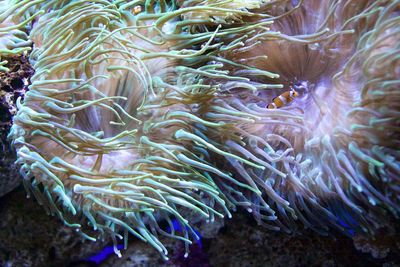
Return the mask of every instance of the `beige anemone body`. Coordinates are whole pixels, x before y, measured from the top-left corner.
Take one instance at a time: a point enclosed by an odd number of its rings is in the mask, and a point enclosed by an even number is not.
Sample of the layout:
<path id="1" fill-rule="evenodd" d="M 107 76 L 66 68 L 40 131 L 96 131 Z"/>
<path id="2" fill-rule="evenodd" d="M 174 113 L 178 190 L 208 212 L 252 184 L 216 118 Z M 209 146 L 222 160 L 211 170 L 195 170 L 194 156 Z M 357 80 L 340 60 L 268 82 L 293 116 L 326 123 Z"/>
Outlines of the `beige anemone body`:
<path id="1" fill-rule="evenodd" d="M 103 51 L 104 55 L 92 56 L 90 60 L 100 62 L 86 67 L 87 62 L 80 60 L 55 68 L 49 73 L 45 73 L 34 76 L 31 89 L 40 88 L 34 82 L 44 80 L 79 79 L 86 81 L 94 77 L 100 77 L 91 81 L 90 86 L 96 89 L 91 91 L 85 90 L 79 93 L 71 94 L 65 93 L 72 86 L 68 83 L 52 84 L 48 86 L 53 90 L 58 90 L 57 95 L 50 95 L 57 101 L 61 101 L 65 103 L 103 99 L 100 103 L 108 106 L 93 105 L 69 114 L 58 113 L 56 107 L 50 108 L 39 97 L 36 101 L 34 96 L 28 93 L 25 100 L 25 107 L 39 111 L 43 110 L 55 116 L 69 121 L 68 127 L 92 134 L 96 134 L 98 138 L 111 138 L 125 131 L 138 130 L 147 120 L 155 121 L 151 118 L 162 118 L 167 110 L 155 110 L 147 112 L 138 111 L 144 98 L 145 90 L 153 77 L 166 78 L 173 71 L 174 61 L 163 58 L 158 58 L 142 60 L 146 53 L 140 50 L 128 47 L 123 47 L 125 55 L 112 50 L 122 49 L 121 44 L 115 39 L 110 37 L 94 49 Z M 86 170 L 94 170 L 98 173 L 108 174 L 118 170 L 131 169 L 136 160 L 143 157 L 137 147 L 128 146 L 117 149 L 111 149 L 108 153 L 100 154 L 101 146 L 86 155 L 81 155 L 67 150 L 61 145 L 45 136 L 38 135 L 27 141 L 39 150 L 45 159 L 49 161 L 55 157 L 61 158 L 68 163 Z M 55 23 L 51 17 L 41 16 L 31 36 L 36 51 L 43 49 L 43 44 L 51 44 L 42 34 L 49 23 Z M 133 35 L 128 35 L 126 42 L 133 43 L 138 47 L 142 47 L 155 53 L 168 52 L 169 47 L 174 46 L 174 41 L 168 41 L 161 45 L 153 45 Z M 78 56 L 82 51 L 78 50 L 73 53 L 68 53 L 64 56 L 59 56 L 47 60 L 46 64 L 48 68 Z M 88 28 L 78 18 L 73 25 L 69 24 L 68 30 L 79 34 Z M 132 144 L 137 144 L 139 139 L 137 134 L 129 134 L 117 140 Z M 98 37 L 103 22 L 99 21 L 99 27 L 88 39 L 82 50 Z M 55 49 L 47 54 L 61 54 L 73 47 L 68 47 L 63 49 Z M 150 39 L 154 38 L 155 33 L 151 34 L 145 29 L 138 31 Z M 68 40 L 73 43 L 81 41 L 82 36 L 74 36 Z M 149 102 L 156 101 L 157 97 L 154 92 L 147 97 Z M 66 176 L 65 185 L 72 187 L 76 181 L 71 181 Z M 63 138 L 74 140 L 73 133 L 66 133 Z M 123 109 L 125 114 L 113 108 L 113 104 L 117 104 Z M 119 97 L 115 101 L 107 96 Z M 134 26 L 128 22 L 125 27 Z M 76 140 L 78 146 L 83 145 Z M 112 66 L 118 69 L 111 70 Z M 172 135 L 165 133 L 167 137 Z"/>

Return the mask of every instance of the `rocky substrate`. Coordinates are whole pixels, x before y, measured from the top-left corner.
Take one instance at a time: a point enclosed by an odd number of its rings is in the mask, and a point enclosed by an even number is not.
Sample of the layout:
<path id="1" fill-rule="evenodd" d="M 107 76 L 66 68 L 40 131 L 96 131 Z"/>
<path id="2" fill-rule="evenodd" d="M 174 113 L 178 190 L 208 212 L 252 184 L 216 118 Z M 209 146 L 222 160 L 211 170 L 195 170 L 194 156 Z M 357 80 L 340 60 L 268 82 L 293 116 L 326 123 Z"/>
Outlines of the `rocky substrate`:
<path id="1" fill-rule="evenodd" d="M 15 154 L 11 147 L 7 139 L 8 133 L 12 124 L 12 118 L 17 111 L 16 102 L 19 97 L 23 98 L 28 86 L 30 77 L 33 75 L 34 71 L 28 61 L 27 57 L 23 56 L 21 57 L 1 58 L 9 62 L 4 66 L 11 70 L 8 72 L 0 72 L 0 151 L 0 197 L 15 188 L 20 182 L 16 169 L 14 165 L 15 159 Z"/>
<path id="2" fill-rule="evenodd" d="M 70 228 L 65 226 L 56 218 L 47 215 L 34 199 L 26 199 L 26 195 L 22 187 L 18 188 L 0 199 L 0 266 L 4 267 L 23 266 L 41 267 L 50 266 L 66 266 L 70 267 L 79 266 L 99 266 L 104 267 L 119 266 L 123 267 L 134 266 L 327 266 L 384 266 L 389 267 L 400 266 L 400 235 L 383 233 L 375 241 L 361 236 L 352 239 L 339 234 L 334 236 L 324 237 L 306 229 L 300 233 L 291 235 L 280 232 L 273 232 L 256 225 L 253 219 L 244 212 L 236 213 L 232 219 L 215 224 L 197 225 L 202 238 L 191 246 L 189 257 L 184 259 L 184 248 L 182 243 L 165 239 L 161 239 L 169 250 L 169 261 L 164 261 L 157 252 L 148 245 L 132 237 L 127 250 L 122 251 L 122 258 L 118 258 L 112 251 L 112 246 L 110 242 L 94 242 L 86 241 L 82 242 L 82 238 Z"/>

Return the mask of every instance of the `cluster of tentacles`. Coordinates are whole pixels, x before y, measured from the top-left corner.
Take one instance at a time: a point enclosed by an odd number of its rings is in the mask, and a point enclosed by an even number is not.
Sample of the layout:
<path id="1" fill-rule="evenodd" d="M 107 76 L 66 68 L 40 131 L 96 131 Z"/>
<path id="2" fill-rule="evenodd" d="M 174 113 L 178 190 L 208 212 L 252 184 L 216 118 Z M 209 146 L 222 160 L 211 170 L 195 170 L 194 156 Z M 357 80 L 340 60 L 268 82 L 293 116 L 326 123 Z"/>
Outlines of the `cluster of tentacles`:
<path id="1" fill-rule="evenodd" d="M 127 240 L 129 234 L 148 242 L 166 257 L 168 251 L 159 240 L 160 235 L 182 240 L 188 246 L 197 236 L 185 214 L 193 213 L 211 222 L 217 217 L 231 216 L 231 211 L 241 207 L 253 213 L 259 223 L 276 230 L 295 231 L 301 224 L 326 235 L 331 229 L 373 233 L 388 214 L 396 216 L 400 213 L 399 119 L 400 49 L 400 1 L 316 1 L 235 1 L 151 1 L 97 0 L 93 1 L 27 0 L 23 1 L 0 1 L 0 55 L 28 53 L 32 41 L 33 49 L 29 56 L 35 72 L 24 100 L 19 103 L 10 136 L 16 149 L 25 187 L 49 213 L 57 216 L 87 238 L 93 240 L 106 234 L 113 238 L 117 255 L 117 238 Z M 266 109 L 271 100 L 293 87 L 300 95 L 279 109 Z M 85 232 L 88 226 L 98 231 L 99 236 L 89 236 Z M 172 219 L 181 225 L 182 232 L 175 232 Z M 7 71 L 6 62 L 1 62 L 2 71 Z M 162 224 L 170 224 L 168 232 Z"/>

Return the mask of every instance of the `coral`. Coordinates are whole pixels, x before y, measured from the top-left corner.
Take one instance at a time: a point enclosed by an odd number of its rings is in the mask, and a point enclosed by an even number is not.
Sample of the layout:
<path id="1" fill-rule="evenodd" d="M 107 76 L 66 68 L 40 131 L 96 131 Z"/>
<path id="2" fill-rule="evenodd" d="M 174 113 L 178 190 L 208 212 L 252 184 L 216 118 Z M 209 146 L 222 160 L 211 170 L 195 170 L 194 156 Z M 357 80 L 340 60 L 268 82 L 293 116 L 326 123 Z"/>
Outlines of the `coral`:
<path id="1" fill-rule="evenodd" d="M 57 216 L 88 239 L 95 240 L 105 234 L 113 239 L 115 252 L 119 254 L 117 238 L 126 240 L 129 233 L 152 245 L 167 259 L 167 249 L 158 239 L 162 236 L 183 240 L 187 254 L 190 238 L 198 238 L 186 213 L 194 213 L 203 220 L 214 221 L 215 217 L 231 217 L 231 211 L 241 207 L 254 214 L 257 222 L 270 229 L 292 232 L 302 225 L 324 235 L 335 229 L 351 236 L 357 233 L 373 234 L 390 214 L 399 216 L 398 89 L 400 72 L 398 56 L 399 48 L 399 1 L 270 1 L 105 1 L 36 1 L 9 2 L 0 17 L 3 29 L 19 30 L 26 26 L 33 27 L 28 36 L 35 44 L 29 57 L 35 72 L 24 101 L 19 103 L 10 136 L 16 149 L 25 187 L 49 213 Z M 280 109 L 266 109 L 273 98 L 287 91 L 292 86 L 300 95 Z M 8 45 L 4 53 L 20 54 L 30 49 L 24 36 Z M 182 233 L 165 231 L 164 223 L 173 229 L 173 219 L 179 223 Z M 99 236 L 88 236 L 87 226 L 98 231 Z M 136 14 L 134 7 L 139 4 L 143 13 Z"/>

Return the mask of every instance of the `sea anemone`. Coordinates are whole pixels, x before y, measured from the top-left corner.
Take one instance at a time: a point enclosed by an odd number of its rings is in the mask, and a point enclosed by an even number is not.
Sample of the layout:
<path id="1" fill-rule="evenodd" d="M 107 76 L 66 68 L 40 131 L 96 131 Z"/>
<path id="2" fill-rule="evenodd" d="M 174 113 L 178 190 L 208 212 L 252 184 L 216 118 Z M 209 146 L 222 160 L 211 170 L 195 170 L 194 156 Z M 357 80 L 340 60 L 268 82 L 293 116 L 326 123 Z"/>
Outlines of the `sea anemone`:
<path id="1" fill-rule="evenodd" d="M 388 219 L 388 212 L 397 217 L 400 211 L 399 192 L 399 82 L 400 72 L 399 49 L 400 1 L 310 1 L 289 1 L 267 5 L 255 12 L 272 14 L 273 18 L 254 18 L 254 24 L 275 19 L 269 32 L 256 32 L 246 41 L 245 46 L 232 49 L 219 55 L 233 76 L 248 78 L 248 81 L 220 80 L 220 95 L 203 106 L 203 119 L 213 121 L 222 121 L 236 125 L 228 132 L 210 131 L 204 132 L 208 139 L 219 142 L 221 149 L 257 164 L 258 168 L 229 157 L 219 161 L 219 168 L 232 170 L 237 181 L 253 181 L 256 187 L 264 192 L 261 200 L 250 191 L 245 197 L 236 195 L 237 190 L 232 190 L 235 202 L 246 203 L 260 223 L 274 229 L 281 229 L 290 232 L 297 228 L 300 222 L 305 226 L 326 235 L 331 227 L 348 234 L 361 233 L 372 233 Z M 290 90 L 297 95 L 289 98 Z"/>
<path id="2" fill-rule="evenodd" d="M 232 177 L 209 165 L 203 157 L 207 152 L 199 145 L 194 147 L 190 141 L 175 140 L 175 132 L 190 132 L 195 123 L 211 127 L 222 127 L 224 123 L 210 123 L 194 115 L 191 109 L 197 102 L 214 96 L 218 86 L 204 85 L 199 77 L 216 75 L 215 68 L 194 66 L 202 57 L 234 45 L 220 40 L 224 35 L 241 36 L 251 28 L 256 28 L 266 23 L 249 26 L 243 23 L 234 26 L 217 24 L 211 19 L 206 24 L 216 29 L 208 32 L 190 32 L 198 23 L 205 25 L 204 21 L 191 20 L 179 21 L 179 15 L 199 11 L 217 12 L 218 16 L 237 14 L 241 16 L 253 15 L 246 10 L 220 8 L 217 2 L 207 5 L 177 8 L 175 3 L 151 2 L 100 1 L 39 1 L 23 5 L 9 3 L 9 10 L 24 9 L 24 16 L 35 20 L 29 35 L 34 45 L 30 60 L 35 72 L 23 103 L 19 102 L 10 136 L 16 149 L 24 186 L 50 214 L 57 216 L 88 239 L 97 240 L 84 232 L 83 216 L 93 229 L 111 236 L 117 255 L 117 238 L 127 238 L 129 233 L 149 243 L 166 257 L 168 251 L 158 239 L 159 234 L 179 239 L 190 245 L 190 236 L 198 237 L 178 207 L 192 211 L 209 220 L 226 215 L 230 216 L 223 195 L 212 179 L 211 175 L 219 175 L 239 185 Z M 180 223 L 183 234 L 167 232 L 158 222 L 165 222 L 171 226 L 173 218 Z M 44 15 L 31 14 L 37 11 L 48 11 Z"/>
<path id="3" fill-rule="evenodd" d="M 77 1 L 36 1 L 9 2 L 2 14 L 2 23 L 15 10 L 17 15 L 11 18 L 19 28 L 33 20 L 29 37 L 35 46 L 29 57 L 36 72 L 23 102 L 19 103 L 10 136 L 16 149 L 25 187 L 49 213 L 57 216 L 88 239 L 96 240 L 87 234 L 85 222 L 100 234 L 111 235 L 117 255 L 117 238 L 127 239 L 129 233 L 149 243 L 166 257 L 168 251 L 159 240 L 159 234 L 191 243 L 190 237 L 198 237 L 184 214 L 187 210 L 207 220 L 231 215 L 230 211 L 240 207 L 253 213 L 258 222 L 272 229 L 292 232 L 301 224 L 325 235 L 332 228 L 348 233 L 352 230 L 371 233 L 379 227 L 379 217 L 389 212 L 397 216 L 399 211 L 398 91 L 399 75 L 399 1 L 302 1 Z M 291 102 L 269 106 L 275 99 L 289 90 L 299 95 L 291 94 Z M 183 233 L 174 232 L 172 220 L 177 220 Z M 171 231 L 166 231 L 161 222 L 168 224 Z"/>

